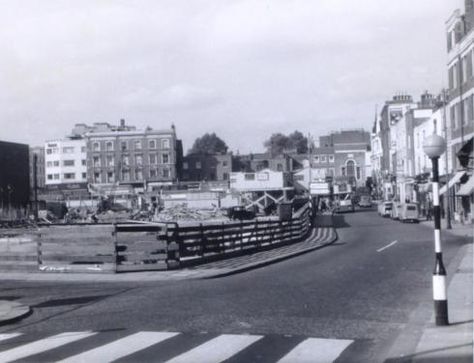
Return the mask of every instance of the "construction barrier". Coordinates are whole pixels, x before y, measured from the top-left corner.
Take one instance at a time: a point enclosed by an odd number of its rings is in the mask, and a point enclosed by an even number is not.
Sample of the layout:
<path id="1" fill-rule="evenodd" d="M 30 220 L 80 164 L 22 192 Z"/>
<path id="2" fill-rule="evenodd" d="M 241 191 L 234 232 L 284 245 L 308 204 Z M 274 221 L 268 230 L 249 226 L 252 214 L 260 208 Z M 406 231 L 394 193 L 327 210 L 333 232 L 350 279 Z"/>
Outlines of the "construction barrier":
<path id="1" fill-rule="evenodd" d="M 38 267 L 38 254 L 37 245 L 38 231 L 34 230 L 28 231 L 27 232 L 16 229 L 0 229 L 0 270 L 4 270 L 24 272 L 36 271 Z"/>
<path id="2" fill-rule="evenodd" d="M 17 270 L 23 266 L 23 270 L 38 270 L 44 272 L 75 272 L 106 273 L 154 270 L 168 270 L 242 254 L 246 254 L 304 240 L 309 235 L 311 228 L 311 211 L 307 203 L 286 220 L 274 217 L 260 218 L 249 221 L 232 221 L 216 224 L 195 224 L 181 227 L 176 223 L 151 223 L 99 224 L 46 225 L 31 233 L 16 231 L 16 234 L 0 234 L 0 269 Z"/>
<path id="3" fill-rule="evenodd" d="M 113 238 L 114 226 L 109 224 L 75 224 L 73 225 L 48 225 L 40 228 L 39 238 L 37 242 L 38 246 L 38 267 L 40 271 L 47 272 L 115 272 L 116 259 Z"/>

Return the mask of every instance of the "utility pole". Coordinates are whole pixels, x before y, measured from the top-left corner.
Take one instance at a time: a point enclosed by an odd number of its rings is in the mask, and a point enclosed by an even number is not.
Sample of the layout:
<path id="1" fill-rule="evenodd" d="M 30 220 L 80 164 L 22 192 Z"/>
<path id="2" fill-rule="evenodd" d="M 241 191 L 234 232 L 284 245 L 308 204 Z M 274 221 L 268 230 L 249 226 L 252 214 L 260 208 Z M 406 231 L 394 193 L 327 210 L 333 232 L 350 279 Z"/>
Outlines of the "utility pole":
<path id="1" fill-rule="evenodd" d="M 33 153 L 33 173 L 34 193 L 34 215 L 35 221 L 38 221 L 38 192 L 37 173 L 37 160 L 38 158 L 36 153 Z"/>
<path id="2" fill-rule="evenodd" d="M 309 167 L 309 177 L 308 190 L 311 196 L 311 191 L 312 173 L 312 153 L 311 140 L 311 136 L 309 132 L 308 135 L 307 141 L 308 145 L 308 149 Z"/>

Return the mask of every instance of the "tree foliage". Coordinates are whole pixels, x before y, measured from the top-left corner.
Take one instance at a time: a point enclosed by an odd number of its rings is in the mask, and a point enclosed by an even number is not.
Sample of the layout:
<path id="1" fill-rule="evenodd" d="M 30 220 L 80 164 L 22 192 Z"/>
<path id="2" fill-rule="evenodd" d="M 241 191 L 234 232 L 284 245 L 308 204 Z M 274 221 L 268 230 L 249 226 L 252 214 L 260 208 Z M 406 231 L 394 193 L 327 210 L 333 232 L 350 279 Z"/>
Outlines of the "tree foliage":
<path id="1" fill-rule="evenodd" d="M 195 153 L 204 154 L 227 153 L 228 147 L 225 142 L 214 133 L 205 133 L 202 137 L 198 137 L 194 142 L 193 147 L 189 150 L 188 154 L 193 154 Z"/>
<path id="2" fill-rule="evenodd" d="M 301 132 L 297 130 L 287 136 L 281 133 L 274 133 L 269 139 L 264 142 L 264 145 L 267 151 L 275 155 L 280 154 L 285 151 L 295 151 L 299 154 L 308 153 L 308 138 L 304 136 Z"/>

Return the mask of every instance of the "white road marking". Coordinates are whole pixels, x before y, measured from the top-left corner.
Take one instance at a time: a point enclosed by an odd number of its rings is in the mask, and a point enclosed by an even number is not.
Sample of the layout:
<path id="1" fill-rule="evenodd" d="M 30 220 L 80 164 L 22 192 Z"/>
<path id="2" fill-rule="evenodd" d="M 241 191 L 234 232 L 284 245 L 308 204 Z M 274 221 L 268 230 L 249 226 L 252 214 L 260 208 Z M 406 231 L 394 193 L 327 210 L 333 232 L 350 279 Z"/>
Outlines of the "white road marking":
<path id="1" fill-rule="evenodd" d="M 168 361 L 167 363 L 194 363 L 198 362 L 215 363 L 221 362 L 231 357 L 235 354 L 262 338 L 262 336 L 252 335 L 240 335 L 224 334 L 226 335 L 221 335 L 203 344 Z"/>
<path id="2" fill-rule="evenodd" d="M 69 357 L 59 362 L 69 363 L 76 362 L 109 362 L 118 359 L 122 357 L 136 352 L 170 338 L 179 334 L 180 333 L 162 332 L 139 332 L 112 342 L 74 356 Z"/>
<path id="3" fill-rule="evenodd" d="M 395 241 L 394 241 L 387 245 L 377 250 L 377 252 L 380 252 L 392 246 L 398 242 L 396 239 Z"/>
<path id="4" fill-rule="evenodd" d="M 306 362 L 311 363 L 324 363 L 333 362 L 354 340 L 312 338 L 308 338 L 299 344 L 281 359 L 277 363 L 291 363 L 295 362 L 304 363 Z"/>
<path id="5" fill-rule="evenodd" d="M 22 333 L 7 333 L 3 334 L 0 334 L 0 341 L 9 339 L 22 335 Z"/>
<path id="6" fill-rule="evenodd" d="M 20 359 L 49 350 L 56 348 L 61 346 L 96 334 L 95 332 L 85 331 L 87 332 L 67 332 L 52 336 L 27 344 L 5 351 L 0 353 L 0 362 L 9 362 Z"/>

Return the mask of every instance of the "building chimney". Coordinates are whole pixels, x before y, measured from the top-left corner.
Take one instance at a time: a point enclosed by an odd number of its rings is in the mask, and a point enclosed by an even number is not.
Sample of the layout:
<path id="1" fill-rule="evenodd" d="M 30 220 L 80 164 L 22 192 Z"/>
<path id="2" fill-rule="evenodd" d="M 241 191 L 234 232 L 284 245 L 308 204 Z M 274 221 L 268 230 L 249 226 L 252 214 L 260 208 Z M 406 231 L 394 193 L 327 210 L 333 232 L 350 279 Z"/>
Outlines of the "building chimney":
<path id="1" fill-rule="evenodd" d="M 123 128 L 125 127 L 125 119 L 120 119 L 120 127 Z"/>

